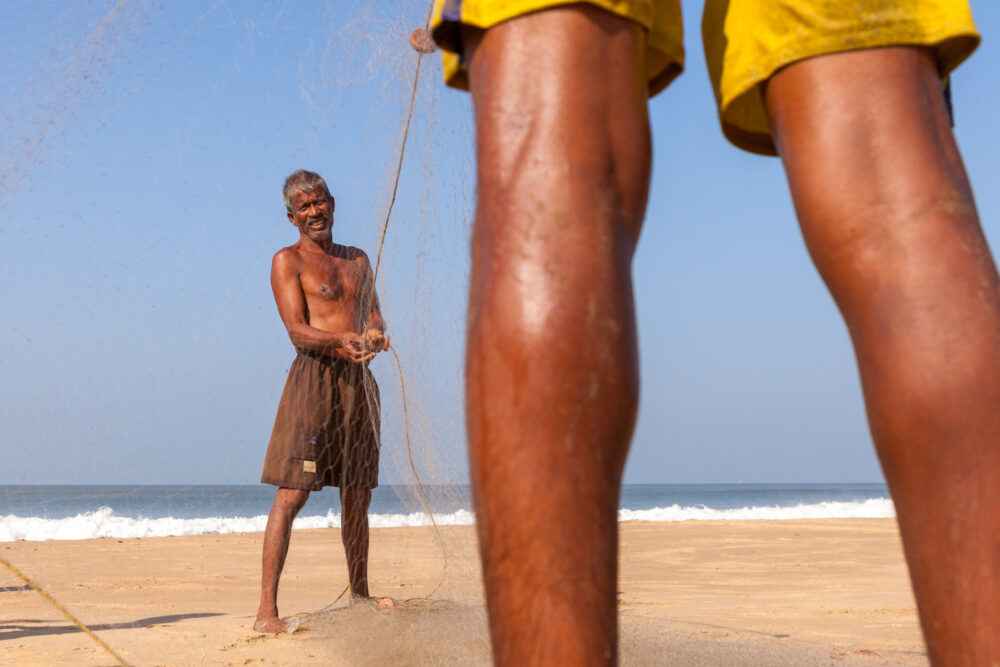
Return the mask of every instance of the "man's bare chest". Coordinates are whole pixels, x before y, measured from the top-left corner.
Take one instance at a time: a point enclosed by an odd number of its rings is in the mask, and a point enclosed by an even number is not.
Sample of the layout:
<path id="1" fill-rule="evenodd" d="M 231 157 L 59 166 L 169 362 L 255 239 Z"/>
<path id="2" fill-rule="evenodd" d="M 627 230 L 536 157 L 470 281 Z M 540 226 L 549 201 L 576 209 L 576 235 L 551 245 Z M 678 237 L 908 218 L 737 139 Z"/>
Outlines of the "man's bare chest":
<path id="1" fill-rule="evenodd" d="M 310 303 L 318 306 L 340 304 L 357 301 L 363 288 L 364 275 L 358 262 L 339 258 L 311 259 L 304 263 L 300 276 L 300 281 L 304 293 Z"/>

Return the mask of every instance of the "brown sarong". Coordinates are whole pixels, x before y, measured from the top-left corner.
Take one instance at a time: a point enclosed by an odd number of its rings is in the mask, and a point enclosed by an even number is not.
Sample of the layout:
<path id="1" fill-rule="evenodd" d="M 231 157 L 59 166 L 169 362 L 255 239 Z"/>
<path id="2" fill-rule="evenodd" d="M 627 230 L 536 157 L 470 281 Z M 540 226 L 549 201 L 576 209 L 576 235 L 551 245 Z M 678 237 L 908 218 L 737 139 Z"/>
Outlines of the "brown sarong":
<path id="1" fill-rule="evenodd" d="M 318 490 L 326 486 L 354 489 L 369 489 L 377 487 L 380 443 L 380 396 L 374 377 L 365 365 L 299 350 L 291 366 L 280 401 L 263 468 L 261 482 L 287 488 Z"/>

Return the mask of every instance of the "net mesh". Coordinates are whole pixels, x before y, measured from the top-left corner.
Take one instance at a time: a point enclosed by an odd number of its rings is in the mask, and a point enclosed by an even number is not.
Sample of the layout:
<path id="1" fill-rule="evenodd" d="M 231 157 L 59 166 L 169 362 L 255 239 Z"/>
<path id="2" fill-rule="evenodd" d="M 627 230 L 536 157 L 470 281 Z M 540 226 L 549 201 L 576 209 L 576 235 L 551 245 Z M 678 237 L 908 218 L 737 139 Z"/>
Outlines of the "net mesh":
<path id="1" fill-rule="evenodd" d="M 462 353 L 472 165 L 470 119 L 441 85 L 435 56 L 418 57 L 407 42 L 409 31 L 427 22 L 428 2 L 333 4 L 306 9 L 287 4 L 186 6 L 124 1 L 83 5 L 15 3 L 0 21 L 6 47 L 0 47 L 0 252 L 14 321 L 2 338 L 5 381 L 0 398 L 5 444 L 19 443 L 4 472 L 6 539 L 125 537 L 262 530 L 259 495 L 245 487 L 256 483 L 293 350 L 278 318 L 268 284 L 270 255 L 298 239 L 279 198 L 282 178 L 299 167 L 323 174 L 337 200 L 333 241 L 363 249 L 378 267 L 376 287 L 392 345 L 370 364 L 381 393 L 380 485 L 372 511 L 372 556 L 395 565 L 371 571 L 370 592 L 397 600 L 391 616 L 350 603 L 343 566 L 322 582 L 323 606 L 294 600 L 295 561 L 309 546 L 293 533 L 279 609 L 309 635 L 316 659 L 351 665 L 393 657 L 409 662 L 486 660 L 488 653 L 471 530 L 434 524 L 470 521 L 461 401 Z M 17 571 L 58 600 L 86 627 L 113 630 L 122 611 L 75 594 L 54 563 L 33 557 Z M 300 526 L 341 526 L 339 498 L 328 490 L 315 494 L 300 514 Z M 331 563 L 344 562 L 338 539 L 324 531 Z M 259 570 L 259 533 L 253 532 L 247 566 Z M 85 559 L 110 548 L 99 539 L 81 543 Z M 267 640 L 246 635 L 231 642 L 237 652 Z M 138 581 L 157 566 L 141 560 L 133 573 Z M 60 498 L 35 485 L 71 485 Z M 124 660 L 142 663 L 150 657 L 124 649 Z M 435 563 L 432 569 L 408 565 L 418 555 Z M 455 627 L 479 628 L 457 644 Z M 379 526 L 416 525 L 392 536 Z M 41 660 L 28 649 L 15 660 Z M 369 385 L 364 398 L 377 406 Z"/>
<path id="2" fill-rule="evenodd" d="M 436 56 L 417 57 L 408 37 L 427 20 L 427 1 L 196 3 L 131 0 L 64 3 L 9 0 L 0 12 L 0 271 L 6 327 L 0 328 L 0 560 L 11 568 L 0 568 L 0 662 L 27 665 L 133 663 L 204 664 L 466 664 L 490 661 L 467 479 L 462 399 L 463 345 L 474 171 L 470 99 L 443 86 Z M 669 158 L 657 162 L 648 223 L 636 263 L 638 302 L 655 295 L 660 307 L 643 309 L 646 390 L 649 448 L 630 459 L 645 481 L 766 477 L 799 460 L 813 479 L 877 478 L 848 344 L 837 313 L 802 251 L 780 165 L 734 152 L 719 135 L 703 63 L 693 56 L 688 74 L 651 104 L 667 125 Z M 294 350 L 276 312 L 268 277 L 273 254 L 297 240 L 280 197 L 282 180 L 299 167 L 320 172 L 337 198 L 334 241 L 364 250 L 379 270 L 375 283 L 392 344 L 370 364 L 380 395 L 379 482 L 371 506 L 370 593 L 395 599 L 394 610 L 350 602 L 338 491 L 314 492 L 298 517 L 279 591 L 279 611 L 297 627 L 293 634 L 264 636 L 251 633 L 260 590 L 261 536 L 275 489 L 257 483 Z M 890 579 L 873 579 L 837 522 L 791 567 L 768 544 L 800 542 L 755 523 L 741 533 L 650 547 L 623 561 L 622 663 L 634 664 L 767 664 L 925 662 L 895 529 L 881 530 L 877 543 Z M 893 516 L 883 486 L 837 502 L 796 489 L 760 495 L 744 488 L 717 507 L 714 484 L 628 517 L 658 521 L 808 517 L 842 516 L 829 505 L 875 504 L 856 516 Z M 780 623 L 827 617 L 853 581 L 857 604 L 847 602 L 886 651 L 851 657 L 852 638 L 830 650 L 827 630 L 811 645 L 775 631 L 775 611 L 824 577 L 828 585 Z M 958 129 L 992 127 L 993 108 L 973 83 L 959 108 Z M 965 143 L 972 173 L 990 173 L 995 160 L 987 132 L 972 132 Z M 966 70 L 977 83 L 993 76 L 989 40 Z M 903 582 L 868 607 L 873 580 Z M 985 221 L 997 219 L 989 189 L 978 193 Z M 742 569 L 750 551 L 761 553 L 756 579 Z M 830 569 L 830 544 L 843 548 L 840 568 Z M 868 469 L 846 455 L 863 449 Z M 750 649 L 772 639 L 765 659 Z M 741 164 L 739 179 L 722 164 Z M 983 3 L 976 17 L 997 15 Z"/>

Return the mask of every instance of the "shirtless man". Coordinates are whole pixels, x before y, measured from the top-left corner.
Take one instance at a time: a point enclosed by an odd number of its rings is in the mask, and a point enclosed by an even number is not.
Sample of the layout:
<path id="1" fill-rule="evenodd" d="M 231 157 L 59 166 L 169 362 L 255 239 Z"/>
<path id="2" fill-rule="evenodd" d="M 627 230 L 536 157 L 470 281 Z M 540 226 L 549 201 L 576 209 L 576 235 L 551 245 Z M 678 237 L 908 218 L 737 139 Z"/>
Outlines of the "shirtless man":
<path id="1" fill-rule="evenodd" d="M 651 160 L 647 97 L 663 89 L 684 65 L 678 0 L 610 2 L 439 0 L 433 36 L 443 49 L 448 84 L 471 89 L 476 129 L 478 198 L 473 236 L 467 363 L 467 400 L 471 472 L 494 654 L 499 665 L 608 664 L 616 660 L 617 511 L 622 472 L 636 416 L 639 371 L 630 266 L 645 212 Z M 702 24 L 704 45 L 725 135 L 742 149 L 781 156 L 807 247 L 846 321 L 856 352 L 873 438 L 895 505 L 929 656 L 936 665 L 1000 664 L 1000 279 L 981 230 L 970 186 L 951 130 L 941 79 L 971 53 L 979 39 L 965 0 L 707 0 Z"/>
<path id="2" fill-rule="evenodd" d="M 369 261 L 363 250 L 334 243 L 331 236 L 335 203 L 324 180 L 317 174 L 300 169 L 287 178 L 283 193 L 288 219 L 299 230 L 298 242 L 277 252 L 272 261 L 271 281 L 278 312 L 297 351 L 280 402 L 260 481 L 279 487 L 268 518 L 263 545 L 261 600 L 253 630 L 273 634 L 288 629 L 277 613 L 277 587 L 289 544 L 292 522 L 312 491 L 328 486 L 339 487 L 342 510 L 341 532 L 348 566 L 352 599 L 368 599 L 367 563 L 369 536 L 367 511 L 378 476 L 380 411 L 378 387 L 366 364 L 385 346 L 384 328 Z"/>

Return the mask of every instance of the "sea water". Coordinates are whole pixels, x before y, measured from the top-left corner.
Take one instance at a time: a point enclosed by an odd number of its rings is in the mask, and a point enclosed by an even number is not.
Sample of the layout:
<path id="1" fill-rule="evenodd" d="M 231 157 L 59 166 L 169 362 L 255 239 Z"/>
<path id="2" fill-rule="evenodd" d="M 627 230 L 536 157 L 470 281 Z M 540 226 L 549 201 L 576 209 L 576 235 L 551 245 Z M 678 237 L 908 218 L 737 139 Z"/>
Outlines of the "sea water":
<path id="1" fill-rule="evenodd" d="M 275 488 L 254 484 L 250 486 L 0 486 L 0 541 L 61 539 L 122 538 L 263 531 Z M 894 508 L 884 484 L 660 484 L 624 485 L 618 519 L 665 522 L 692 520 L 767 520 L 894 517 Z M 417 488 L 387 485 L 374 489 L 369 519 L 372 527 L 421 526 L 431 522 Z M 424 489 L 437 525 L 471 525 L 474 520 L 468 486 L 431 486 Z M 294 528 L 340 527 L 340 503 L 336 489 L 313 493 L 294 524 Z"/>

